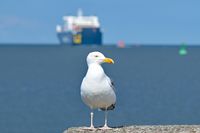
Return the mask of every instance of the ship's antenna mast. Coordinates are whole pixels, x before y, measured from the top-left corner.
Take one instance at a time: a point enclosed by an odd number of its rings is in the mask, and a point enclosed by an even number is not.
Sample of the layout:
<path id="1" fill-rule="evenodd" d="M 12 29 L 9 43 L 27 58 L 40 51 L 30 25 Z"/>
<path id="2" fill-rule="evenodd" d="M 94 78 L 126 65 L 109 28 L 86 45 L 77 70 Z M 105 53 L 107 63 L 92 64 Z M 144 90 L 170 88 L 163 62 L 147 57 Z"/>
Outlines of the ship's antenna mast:
<path id="1" fill-rule="evenodd" d="M 79 8 L 78 11 L 78 17 L 82 17 L 83 16 L 83 12 L 81 8 Z"/>

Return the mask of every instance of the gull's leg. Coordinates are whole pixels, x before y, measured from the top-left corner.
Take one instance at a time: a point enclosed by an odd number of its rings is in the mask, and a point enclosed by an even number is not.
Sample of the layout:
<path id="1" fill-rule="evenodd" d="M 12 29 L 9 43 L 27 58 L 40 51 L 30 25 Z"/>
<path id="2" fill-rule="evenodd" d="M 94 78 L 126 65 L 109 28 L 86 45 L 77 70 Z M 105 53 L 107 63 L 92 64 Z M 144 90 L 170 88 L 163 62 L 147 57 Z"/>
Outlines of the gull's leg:
<path id="1" fill-rule="evenodd" d="M 90 114 L 91 121 L 89 122 L 91 122 L 90 127 L 92 129 L 94 129 L 93 120 L 94 114 L 92 110 Z"/>
<path id="2" fill-rule="evenodd" d="M 92 109 L 91 108 L 90 119 L 90 127 L 84 127 L 84 129 L 89 130 L 94 130 L 95 129 L 93 124 L 93 120 L 94 114 Z"/>
<path id="3" fill-rule="evenodd" d="M 94 115 L 93 110 L 91 110 L 90 117 L 90 127 L 85 127 L 82 129 L 89 130 L 94 130 L 95 129 L 93 123 L 93 119 Z"/>
<path id="4" fill-rule="evenodd" d="M 105 111 L 105 123 L 103 127 L 100 129 L 110 129 L 112 128 L 108 127 L 107 122 L 108 111 L 106 109 Z"/>
<path id="5" fill-rule="evenodd" d="M 108 113 L 106 109 L 105 111 L 105 122 L 104 127 L 108 127 L 107 124 L 107 119 Z"/>

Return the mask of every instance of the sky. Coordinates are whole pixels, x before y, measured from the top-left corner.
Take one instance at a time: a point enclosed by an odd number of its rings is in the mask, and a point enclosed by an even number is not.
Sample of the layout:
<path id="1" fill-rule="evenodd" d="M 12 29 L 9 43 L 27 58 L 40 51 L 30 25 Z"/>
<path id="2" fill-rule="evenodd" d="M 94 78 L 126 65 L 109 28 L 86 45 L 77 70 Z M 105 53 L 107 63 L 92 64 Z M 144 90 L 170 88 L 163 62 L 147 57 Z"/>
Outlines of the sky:
<path id="1" fill-rule="evenodd" d="M 200 44 L 200 0 L 0 0 L 0 43 L 13 43 L 36 44 L 59 44 L 56 34 L 56 24 L 63 24 L 62 16 L 67 15 L 76 15 L 79 8 L 83 9 L 83 14 L 88 15 L 95 15 L 99 17 L 102 29 L 103 29 L 103 42 L 106 44 L 116 43 L 120 40 L 122 40 L 126 43 L 133 44 L 178 44 L 182 43 L 193 44 Z"/>

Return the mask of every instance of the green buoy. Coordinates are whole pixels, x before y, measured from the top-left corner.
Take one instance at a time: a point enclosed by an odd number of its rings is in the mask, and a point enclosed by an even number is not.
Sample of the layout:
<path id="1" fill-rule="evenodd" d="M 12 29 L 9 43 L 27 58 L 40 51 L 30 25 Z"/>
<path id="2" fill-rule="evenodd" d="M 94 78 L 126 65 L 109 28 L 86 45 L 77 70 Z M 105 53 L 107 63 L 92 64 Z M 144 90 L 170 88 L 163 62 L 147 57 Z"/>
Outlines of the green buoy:
<path id="1" fill-rule="evenodd" d="M 185 46 L 184 42 L 179 50 L 179 55 L 183 55 L 181 56 L 187 55 L 188 51 L 187 53 L 186 44 Z"/>

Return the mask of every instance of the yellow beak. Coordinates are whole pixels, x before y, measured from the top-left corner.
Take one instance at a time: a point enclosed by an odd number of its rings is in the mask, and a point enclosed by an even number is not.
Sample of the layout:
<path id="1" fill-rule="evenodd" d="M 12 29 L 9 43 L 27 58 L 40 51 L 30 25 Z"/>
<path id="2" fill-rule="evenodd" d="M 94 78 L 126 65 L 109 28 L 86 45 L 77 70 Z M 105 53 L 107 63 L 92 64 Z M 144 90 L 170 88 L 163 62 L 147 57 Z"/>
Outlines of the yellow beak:
<path id="1" fill-rule="evenodd" d="M 106 58 L 102 61 L 105 63 L 114 64 L 114 61 L 110 58 Z"/>

